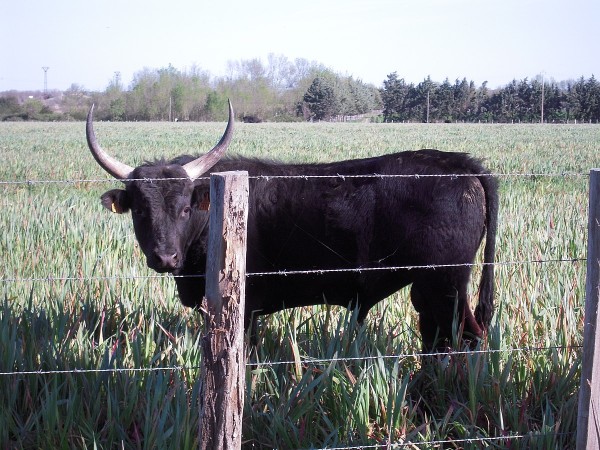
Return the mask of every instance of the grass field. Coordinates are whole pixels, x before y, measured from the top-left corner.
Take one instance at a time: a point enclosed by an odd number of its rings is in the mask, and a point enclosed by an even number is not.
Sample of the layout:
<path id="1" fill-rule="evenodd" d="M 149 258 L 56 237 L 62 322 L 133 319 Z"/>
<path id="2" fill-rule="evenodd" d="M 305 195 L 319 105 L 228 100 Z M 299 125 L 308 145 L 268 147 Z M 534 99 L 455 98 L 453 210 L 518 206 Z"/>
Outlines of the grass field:
<path id="1" fill-rule="evenodd" d="M 416 317 L 404 290 L 374 308 L 362 328 L 346 309 L 315 307 L 282 312 L 262 320 L 260 331 L 261 346 L 249 358 L 244 425 L 244 448 L 320 448 L 406 444 L 403 448 L 574 448 L 585 288 L 585 261 L 558 262 L 586 257 L 588 169 L 600 166 L 600 126 L 337 124 L 238 124 L 229 152 L 288 161 L 327 161 L 422 148 L 469 152 L 484 159 L 490 170 L 501 175 L 501 201 L 497 256 L 496 283 L 496 314 L 481 353 L 459 354 L 426 363 L 410 355 L 420 350 Z M 0 318 L 0 449 L 27 448 L 143 448 L 180 449 L 198 446 L 201 317 L 179 306 L 172 279 L 153 276 L 137 247 L 129 217 L 110 214 L 100 206 L 99 194 L 119 184 L 107 178 L 86 149 L 83 123 L 0 123 L 0 251 L 2 267 Z M 132 166 L 151 158 L 206 150 L 216 143 L 224 124 L 168 123 L 97 123 L 96 130 L 103 147 Z M 476 291 L 479 272 L 476 268 L 471 291 Z M 419 445 L 426 440 L 445 443 Z M 31 183 L 3 183 L 12 180 Z"/>

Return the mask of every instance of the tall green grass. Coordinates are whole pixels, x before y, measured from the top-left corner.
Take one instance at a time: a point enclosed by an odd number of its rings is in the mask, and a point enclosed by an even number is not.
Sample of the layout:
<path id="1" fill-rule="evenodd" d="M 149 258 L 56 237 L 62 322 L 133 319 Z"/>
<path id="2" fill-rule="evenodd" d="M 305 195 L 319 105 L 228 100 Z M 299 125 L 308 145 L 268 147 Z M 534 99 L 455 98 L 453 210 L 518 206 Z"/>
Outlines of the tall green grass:
<path id="1" fill-rule="evenodd" d="M 261 319 L 259 333 L 261 345 L 249 355 L 243 439 L 245 448 L 318 448 L 413 443 L 404 448 L 435 448 L 418 442 L 439 441 L 442 448 L 574 448 L 583 319 L 585 261 L 587 216 L 587 176 L 538 176 L 542 174 L 585 173 L 599 164 L 599 126 L 316 124 L 238 124 L 230 152 L 289 161 L 330 161 L 426 147 L 468 152 L 485 159 L 488 167 L 495 173 L 535 173 L 536 177 L 501 177 L 501 202 L 497 262 L 496 318 L 479 351 L 430 359 L 409 356 L 420 351 L 417 319 L 405 290 L 395 294 L 372 310 L 364 326 L 357 325 L 354 313 L 341 308 L 312 307 L 286 311 Z M 0 180 L 102 180 L 90 182 L 0 184 L 0 251 L 2 266 L 0 314 L 0 448 L 195 448 L 198 443 L 202 318 L 178 304 L 173 281 L 150 272 L 135 241 L 129 217 L 110 214 L 100 206 L 98 195 L 119 184 L 105 176 L 86 149 L 83 124 L 0 124 Z M 223 124 L 98 124 L 97 133 L 103 146 L 132 166 L 151 158 L 203 151 L 213 145 L 223 131 Z M 476 293 L 479 271 L 476 267 L 471 292 Z M 552 259 L 552 262 L 521 264 L 512 262 Z"/>

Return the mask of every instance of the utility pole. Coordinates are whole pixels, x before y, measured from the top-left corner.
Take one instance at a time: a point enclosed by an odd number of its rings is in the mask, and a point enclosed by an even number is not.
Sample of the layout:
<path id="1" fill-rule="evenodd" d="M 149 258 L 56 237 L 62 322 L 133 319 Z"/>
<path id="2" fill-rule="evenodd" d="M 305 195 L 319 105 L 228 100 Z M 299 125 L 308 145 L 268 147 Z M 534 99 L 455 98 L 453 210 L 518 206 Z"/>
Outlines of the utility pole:
<path id="1" fill-rule="evenodd" d="M 49 67 L 47 66 L 42 67 L 42 68 L 44 72 L 44 94 L 47 94 L 47 73 L 49 69 Z"/>

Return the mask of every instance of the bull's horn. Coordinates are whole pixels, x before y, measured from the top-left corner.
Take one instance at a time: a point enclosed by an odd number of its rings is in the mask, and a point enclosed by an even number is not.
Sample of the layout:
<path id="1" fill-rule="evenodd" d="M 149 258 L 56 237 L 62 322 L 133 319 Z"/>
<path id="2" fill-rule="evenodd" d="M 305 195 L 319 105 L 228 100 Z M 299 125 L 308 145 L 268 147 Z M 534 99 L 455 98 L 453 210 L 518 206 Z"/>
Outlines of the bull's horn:
<path id="1" fill-rule="evenodd" d="M 120 180 L 126 179 L 134 169 L 131 167 L 117 160 L 108 154 L 101 148 L 96 139 L 93 127 L 93 115 L 94 105 L 92 104 L 87 117 L 86 130 L 86 135 L 89 148 L 92 154 L 101 167 L 114 177 Z"/>
<path id="2" fill-rule="evenodd" d="M 188 163 L 183 166 L 188 176 L 192 181 L 204 174 L 209 170 L 219 161 L 226 151 L 233 134 L 234 114 L 230 100 L 229 102 L 229 115 L 227 127 L 221 139 L 214 148 L 204 155 Z"/>

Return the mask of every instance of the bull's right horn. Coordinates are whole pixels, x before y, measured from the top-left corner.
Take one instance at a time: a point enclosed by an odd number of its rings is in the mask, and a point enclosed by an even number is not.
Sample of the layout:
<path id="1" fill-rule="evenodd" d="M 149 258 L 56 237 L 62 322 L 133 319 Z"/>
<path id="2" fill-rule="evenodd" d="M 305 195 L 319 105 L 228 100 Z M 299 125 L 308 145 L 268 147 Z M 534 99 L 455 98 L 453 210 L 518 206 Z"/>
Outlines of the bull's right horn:
<path id="1" fill-rule="evenodd" d="M 231 102 L 229 100 L 229 115 L 227 127 L 222 137 L 216 146 L 206 154 L 188 163 L 183 166 L 188 176 L 192 181 L 203 175 L 219 161 L 227 149 L 233 134 L 234 114 Z"/>
<path id="2" fill-rule="evenodd" d="M 123 180 L 128 178 L 134 168 L 123 163 L 117 160 L 108 154 L 101 148 L 96 139 L 93 127 L 93 116 L 94 104 L 92 104 L 87 117 L 86 130 L 86 135 L 89 148 L 93 156 L 101 167 L 111 175 L 119 180 Z"/>

